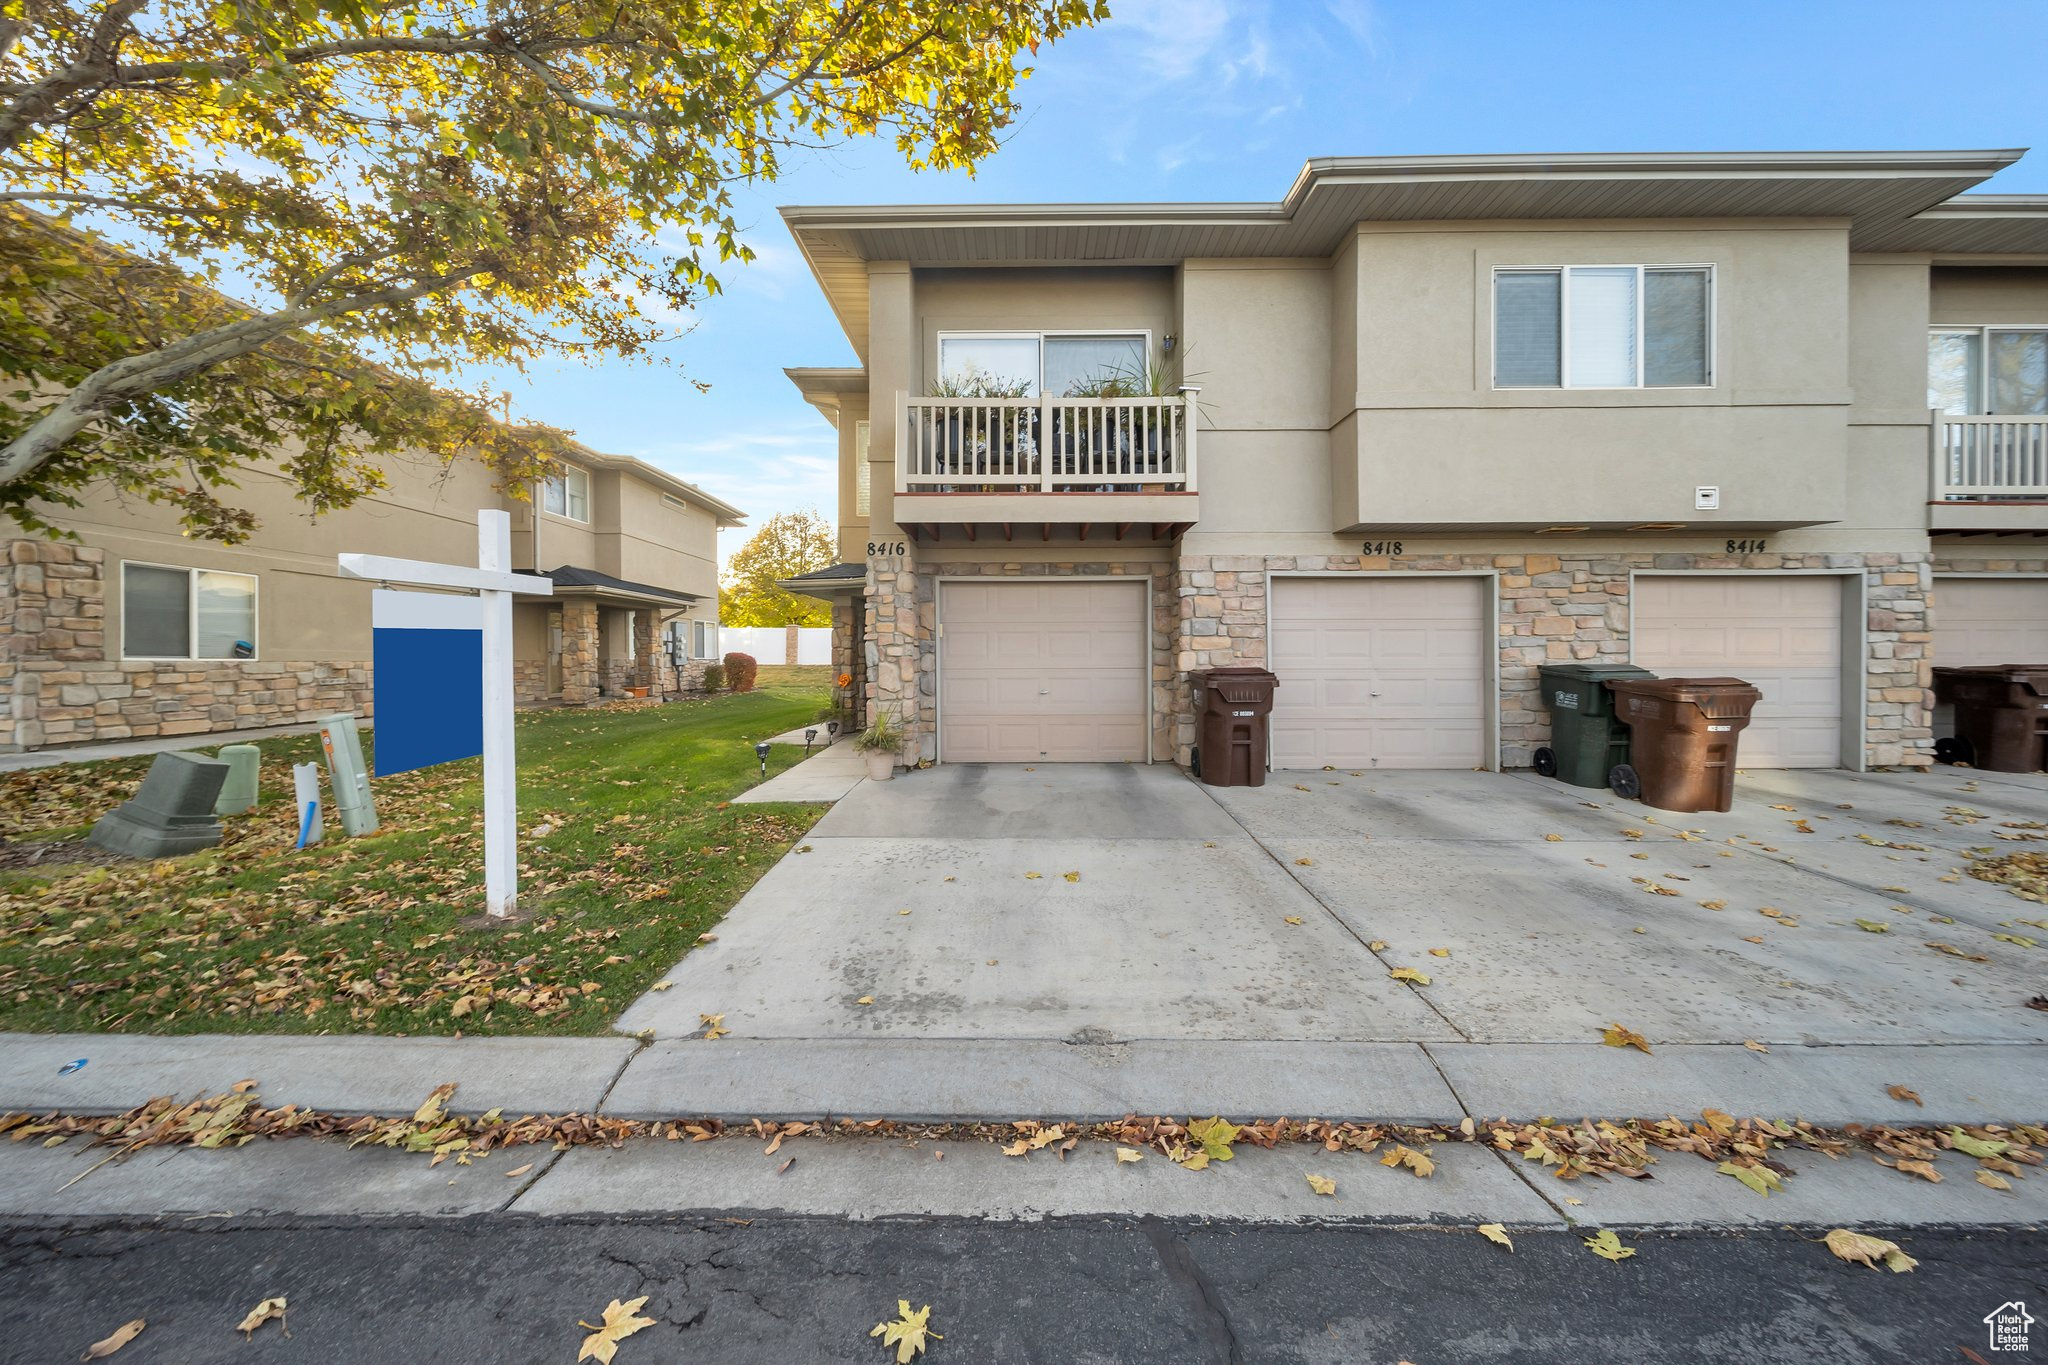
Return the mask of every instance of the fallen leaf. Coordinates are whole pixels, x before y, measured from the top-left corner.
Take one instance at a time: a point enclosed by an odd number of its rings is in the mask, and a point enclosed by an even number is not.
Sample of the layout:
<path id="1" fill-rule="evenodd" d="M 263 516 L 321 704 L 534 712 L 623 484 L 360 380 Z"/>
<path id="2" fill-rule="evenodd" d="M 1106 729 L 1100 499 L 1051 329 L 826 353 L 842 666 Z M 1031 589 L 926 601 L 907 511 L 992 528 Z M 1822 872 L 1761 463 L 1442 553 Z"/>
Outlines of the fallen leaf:
<path id="1" fill-rule="evenodd" d="M 1753 1039 L 1744 1040 L 1743 1046 L 1747 1049 L 1759 1053 L 1768 1054 L 1769 1048 L 1765 1045 Z"/>
<path id="2" fill-rule="evenodd" d="M 1305 867 L 1314 865 L 1312 859 L 1305 857 L 1294 859 L 1295 865 Z"/>
<path id="3" fill-rule="evenodd" d="M 1382 940 L 1375 940 L 1368 942 L 1368 950 L 1376 953 L 1385 951 L 1388 946 L 1387 942 Z"/>
<path id="4" fill-rule="evenodd" d="M 1900 1159 L 1895 1164 L 1896 1169 L 1925 1179 L 1931 1183 L 1941 1183 L 1943 1178 L 1930 1161 Z"/>
<path id="5" fill-rule="evenodd" d="M 1432 978 L 1418 969 L 1411 967 L 1400 967 L 1392 969 L 1389 973 L 1390 978 L 1413 983 L 1418 985 L 1425 986 L 1432 984 Z"/>
<path id="6" fill-rule="evenodd" d="M 1911 1102 L 1918 1106 L 1925 1107 L 1922 1098 L 1917 1093 L 1903 1084 L 1893 1084 L 1886 1087 L 1887 1094 L 1895 1100 L 1903 1102 Z"/>
<path id="7" fill-rule="evenodd" d="M 1714 899 L 1712 900 L 1703 900 L 1698 903 L 1703 907 L 1713 911 L 1719 911 L 1725 909 L 1726 904 L 1725 900 Z"/>
<path id="8" fill-rule="evenodd" d="M 1146 1154 L 1142 1151 L 1126 1146 L 1118 1146 L 1115 1150 L 1115 1159 L 1118 1164 L 1132 1164 L 1144 1160 Z"/>
<path id="9" fill-rule="evenodd" d="M 860 997 L 854 1002 L 858 1005 L 863 1006 L 872 1006 L 875 1002 L 874 997 L 870 995 Z"/>
<path id="10" fill-rule="evenodd" d="M 1928 942 L 1926 946 L 1948 955 L 1975 962 L 1989 962 L 1988 957 L 1972 954 L 1962 949 L 1946 943 L 1936 942 Z"/>
<path id="11" fill-rule="evenodd" d="M 1988 1170 L 1980 1169 L 1974 1174 L 1978 1183 L 1997 1190 L 2010 1191 L 2012 1187 L 2008 1181 Z"/>
<path id="12" fill-rule="evenodd" d="M 1411 1170 L 1417 1178 L 1426 1178 L 1434 1173 L 1434 1162 L 1427 1156 L 1402 1145 L 1397 1145 L 1380 1159 L 1380 1164 L 1391 1167 L 1405 1167 Z"/>
<path id="13" fill-rule="evenodd" d="M 673 987 L 675 983 L 673 980 L 664 980 L 656 983 L 649 989 L 656 993 L 665 992 Z M 470 997 L 464 997 L 465 1001 Z M 458 1000 L 458 1004 L 463 1003 Z"/>
<path id="14" fill-rule="evenodd" d="M 1617 1262 L 1635 1255 L 1637 1250 L 1622 1245 L 1616 1233 L 1611 1230 L 1603 1229 L 1593 1237 L 1584 1239 L 1584 1245 L 1597 1256 L 1613 1262 Z"/>
<path id="15" fill-rule="evenodd" d="M 1241 1129 L 1218 1116 L 1207 1120 L 1191 1120 L 1187 1126 L 1188 1135 L 1200 1144 L 1203 1154 L 1209 1160 L 1226 1161 L 1232 1159 L 1232 1146 Z"/>
<path id="16" fill-rule="evenodd" d="M 1765 942 L 1764 938 L 1760 936 L 1744 936 L 1743 941 L 1755 944 L 1761 944 Z"/>
<path id="17" fill-rule="evenodd" d="M 878 1323 L 871 1331 L 870 1337 L 882 1336 L 884 1348 L 895 1346 L 898 1365 L 906 1365 L 913 1357 L 927 1350 L 927 1336 L 932 1340 L 943 1340 L 943 1336 L 929 1329 L 929 1320 L 932 1308 L 928 1305 L 913 1313 L 907 1300 L 899 1300 L 899 1318 Z"/>
<path id="18" fill-rule="evenodd" d="M 1315 1195 L 1330 1197 L 1334 1197 L 1336 1190 L 1336 1182 L 1328 1177 L 1315 1174 L 1306 1174 L 1305 1179 Z"/>
<path id="19" fill-rule="evenodd" d="M 2007 1141 L 1978 1139 L 1955 1126 L 1948 1131 L 1949 1140 L 1955 1149 L 1975 1158 L 2001 1157 L 2008 1151 L 2011 1145 Z"/>
<path id="20" fill-rule="evenodd" d="M 103 1359 L 114 1354 L 140 1334 L 147 1322 L 139 1318 L 125 1323 L 108 1336 L 92 1344 L 80 1359 L 87 1361 Z"/>
<path id="21" fill-rule="evenodd" d="M 1284 918 L 1284 922 L 1290 925 L 1299 925 L 1305 922 L 1303 918 L 1298 916 L 1288 916 Z"/>
<path id="22" fill-rule="evenodd" d="M 1035 871 L 1027 871 L 1024 875 L 1025 879 L 1042 879 L 1042 874 Z"/>
<path id="23" fill-rule="evenodd" d="M 1490 1240 L 1505 1247 L 1512 1253 L 1514 1249 L 1512 1242 L 1503 1225 L 1498 1223 L 1479 1224 L 1477 1230 Z"/>
<path id="24" fill-rule="evenodd" d="M 1563 842 L 1563 836 L 1554 833 L 1544 834 L 1543 839 L 1548 842 Z"/>
<path id="25" fill-rule="evenodd" d="M 1825 1234 L 1824 1242 L 1838 1258 L 1876 1269 L 1880 1260 L 1895 1273 L 1909 1273 L 1918 1262 L 1902 1250 L 1896 1242 L 1839 1228 Z"/>
<path id="26" fill-rule="evenodd" d="M 1031 1148 L 1028 1140 L 1020 1139 L 1018 1141 L 1003 1146 L 1002 1150 L 1005 1156 L 1012 1157 L 1019 1157 L 1027 1155 Z"/>
<path id="27" fill-rule="evenodd" d="M 235 1329 L 244 1332 L 248 1337 L 259 1327 L 268 1321 L 277 1320 L 283 1330 L 288 1301 L 282 1296 L 264 1299 L 248 1313 Z"/>
<path id="28" fill-rule="evenodd" d="M 505 1178 L 515 1178 L 526 1174 L 533 1169 L 533 1163 L 530 1162 L 504 1172 Z"/>
<path id="29" fill-rule="evenodd" d="M 723 1025 L 724 1014 L 700 1014 L 700 1020 L 706 1027 L 704 1038 L 707 1042 L 727 1035 L 729 1031 Z"/>
<path id="30" fill-rule="evenodd" d="M 1887 933 L 1891 927 L 1889 923 L 1870 920 L 1858 917 L 1854 921 L 1857 927 L 1869 933 Z"/>
<path id="31" fill-rule="evenodd" d="M 1992 936 L 1994 940 L 2029 948 L 2038 947 L 2037 941 L 2030 937 L 2020 935 L 2003 933 L 1993 933 Z"/>
<path id="32" fill-rule="evenodd" d="M 1711 1108 L 1701 1110 L 1702 1117 L 1716 1133 L 1725 1136 L 1733 1133 L 1737 1126 L 1733 1116 L 1723 1111 Z"/>
<path id="33" fill-rule="evenodd" d="M 1603 1032 L 1602 1040 L 1604 1045 L 1618 1048 L 1633 1047 L 1648 1055 L 1653 1055 L 1644 1036 L 1618 1023 L 1611 1023 Z"/>
<path id="34" fill-rule="evenodd" d="M 1430 955 L 1441 958 L 1448 958 L 1451 954 L 1451 949 L 1440 947 L 1428 949 Z"/>
<path id="35" fill-rule="evenodd" d="M 1064 880 L 1070 883 L 1078 883 L 1081 879 L 1081 873 L 1078 871 L 1070 871 L 1063 874 Z"/>
<path id="36" fill-rule="evenodd" d="M 1731 1161 L 1724 1161 L 1717 1166 L 1717 1171 L 1734 1177 L 1766 1199 L 1773 1191 L 1783 1191 L 1782 1179 L 1775 1171 L 1760 1165 L 1746 1165 Z"/>
<path id="37" fill-rule="evenodd" d="M 583 1342 L 576 1360 L 594 1359 L 604 1365 L 614 1360 L 619 1341 L 657 1323 L 655 1319 L 637 1316 L 649 1297 L 644 1295 L 624 1302 L 614 1299 L 604 1311 L 602 1325 L 595 1325 L 579 1320 L 578 1325 L 593 1331 Z"/>

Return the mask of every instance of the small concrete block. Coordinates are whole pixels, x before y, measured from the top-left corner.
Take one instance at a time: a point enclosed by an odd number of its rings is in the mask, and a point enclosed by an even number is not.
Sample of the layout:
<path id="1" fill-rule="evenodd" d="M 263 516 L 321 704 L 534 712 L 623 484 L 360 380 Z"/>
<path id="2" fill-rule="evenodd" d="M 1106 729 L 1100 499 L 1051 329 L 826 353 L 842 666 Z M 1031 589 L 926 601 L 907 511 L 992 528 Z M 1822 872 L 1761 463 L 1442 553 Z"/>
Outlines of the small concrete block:
<path id="1" fill-rule="evenodd" d="M 89 839 L 95 845 L 134 857 L 153 858 L 185 855 L 218 844 L 224 834 L 214 815 L 214 807 L 231 766 L 227 763 L 196 755 L 176 752 L 157 755 L 135 795 L 96 822 Z"/>

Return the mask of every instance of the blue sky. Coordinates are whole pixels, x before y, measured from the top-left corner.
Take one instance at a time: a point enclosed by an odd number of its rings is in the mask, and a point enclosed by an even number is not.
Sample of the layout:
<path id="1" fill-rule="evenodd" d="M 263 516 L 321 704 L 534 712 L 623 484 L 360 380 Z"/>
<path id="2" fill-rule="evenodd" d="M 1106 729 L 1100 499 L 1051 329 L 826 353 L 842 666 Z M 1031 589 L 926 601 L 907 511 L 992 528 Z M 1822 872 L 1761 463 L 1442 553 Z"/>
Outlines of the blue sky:
<path id="1" fill-rule="evenodd" d="M 774 512 L 813 506 L 831 515 L 833 435 L 782 376 L 783 365 L 853 364 L 854 356 L 774 211 L 779 204 L 1095 200 L 1277 200 L 1308 156 L 1501 152 L 2040 147 L 1987 189 L 2048 193 L 2048 110 L 2037 84 L 2048 63 L 2048 8 L 2039 0 L 1845 4 L 1805 0 L 1696 6 L 1443 0 L 1112 0 L 1112 21 L 1042 50 L 1020 96 L 1026 112 L 1004 148 L 973 176 L 910 173 L 886 143 L 853 143 L 826 153 L 793 153 L 779 182 L 743 190 L 738 214 L 759 260 L 720 271 L 726 292 L 705 302 L 671 353 L 684 373 L 711 386 L 700 394 L 671 369 L 634 362 L 543 368 L 509 382 L 515 408 L 573 431 L 588 445 L 658 463 L 746 509 L 756 525 Z M 743 543 L 745 531 L 725 533 L 724 554 Z"/>

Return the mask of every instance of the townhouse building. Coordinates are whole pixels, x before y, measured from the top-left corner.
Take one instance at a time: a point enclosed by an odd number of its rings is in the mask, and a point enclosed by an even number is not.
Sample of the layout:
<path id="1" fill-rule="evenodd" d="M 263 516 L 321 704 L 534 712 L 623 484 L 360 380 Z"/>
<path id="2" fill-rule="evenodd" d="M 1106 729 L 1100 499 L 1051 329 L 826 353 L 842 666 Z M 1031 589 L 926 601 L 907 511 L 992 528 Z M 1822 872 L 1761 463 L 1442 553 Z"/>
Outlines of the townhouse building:
<path id="1" fill-rule="evenodd" d="M 474 564 L 477 510 L 496 507 L 512 514 L 514 566 L 553 578 L 552 598 L 520 600 L 514 610 L 515 682 L 521 703 L 586 705 L 639 688 L 655 698 L 694 690 L 717 651 L 717 530 L 743 522 L 741 511 L 664 470 L 632 458 L 581 450 L 524 498 L 506 493 L 480 461 L 421 453 L 384 462 L 388 486 L 341 510 L 313 518 L 278 469 L 260 466 L 242 475 L 235 497 L 261 520 L 252 538 L 232 546 L 189 539 L 172 509 L 96 487 L 76 507 L 38 509 L 64 536 L 0 535 L 0 753 L 131 738 L 185 735 L 296 723 L 339 712 L 371 716 L 372 644 L 368 585 L 338 576 L 336 555 L 348 551 Z"/>
<path id="2" fill-rule="evenodd" d="M 1629 661 L 1667 675 L 1738 675 L 1764 691 L 1741 751 L 1746 767 L 1919 767 L 1934 754 L 1933 664 L 2048 661 L 2048 196 L 1971 192 L 2022 154 L 1997 150 L 1334 158 L 1309 161 L 1278 202 L 790 207 L 782 212 L 858 362 L 787 372 L 838 431 L 840 564 L 803 584 L 833 602 L 838 658 L 866 712 L 890 711 L 909 732 L 906 761 L 1192 761 L 1196 670 L 1261 663 L 1280 676 L 1270 759 L 1277 768 L 1522 767 L 1549 734 L 1536 671 L 1550 660 Z"/>

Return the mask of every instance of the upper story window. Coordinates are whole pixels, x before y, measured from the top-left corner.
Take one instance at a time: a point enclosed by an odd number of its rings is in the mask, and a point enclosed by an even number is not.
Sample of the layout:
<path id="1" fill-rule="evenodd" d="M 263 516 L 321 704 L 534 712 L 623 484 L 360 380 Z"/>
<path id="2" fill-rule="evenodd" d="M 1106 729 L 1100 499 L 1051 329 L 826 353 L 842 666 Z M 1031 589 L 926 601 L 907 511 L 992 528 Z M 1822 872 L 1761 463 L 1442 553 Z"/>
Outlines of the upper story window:
<path id="1" fill-rule="evenodd" d="M 1929 332 L 1928 407 L 1953 415 L 2048 415 L 2048 325 L 2032 327 L 1980 326 L 1940 326 Z"/>
<path id="2" fill-rule="evenodd" d="M 549 476 L 543 480 L 543 508 L 548 512 L 579 522 L 589 522 L 589 497 L 590 481 L 588 472 L 573 466 L 564 466 L 559 474 Z"/>
<path id="3" fill-rule="evenodd" d="M 869 462 L 870 423 L 866 420 L 856 421 L 854 433 L 855 488 L 854 505 L 854 515 L 858 520 L 870 517 L 871 493 L 871 474 Z"/>
<path id="4" fill-rule="evenodd" d="M 1708 386 L 1712 384 L 1713 270 L 1707 266 L 1592 266 L 1499 268 L 1494 271 L 1494 383 L 1496 388 L 1610 389 Z"/>
<path id="5" fill-rule="evenodd" d="M 250 575 L 124 561 L 121 567 L 121 614 L 122 656 L 127 659 L 179 659 L 218 660 L 255 658 L 257 578 Z"/>
<path id="6" fill-rule="evenodd" d="M 938 379 L 932 396 L 991 397 L 1035 397 L 1043 393 L 1058 397 L 1114 396 L 1146 392 L 1150 335 L 1145 332 L 966 332 L 940 334 Z"/>

